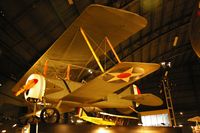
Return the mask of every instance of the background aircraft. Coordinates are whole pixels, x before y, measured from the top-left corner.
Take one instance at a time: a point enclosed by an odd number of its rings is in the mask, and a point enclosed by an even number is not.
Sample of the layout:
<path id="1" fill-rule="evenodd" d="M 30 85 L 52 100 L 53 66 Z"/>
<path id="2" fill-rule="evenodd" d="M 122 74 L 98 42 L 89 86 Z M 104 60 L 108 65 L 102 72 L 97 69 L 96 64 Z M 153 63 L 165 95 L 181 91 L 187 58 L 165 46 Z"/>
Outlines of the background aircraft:
<path id="1" fill-rule="evenodd" d="M 110 126 L 119 125 L 123 125 L 124 119 L 132 119 L 136 121 L 139 119 L 135 117 L 126 116 L 118 115 L 109 114 L 109 113 L 100 112 L 98 113 L 104 116 L 102 117 L 103 116 L 99 117 L 94 117 L 88 116 L 84 110 L 85 109 L 80 108 L 79 111 L 78 115 L 76 115 L 77 117 L 86 121 L 89 122 L 93 123 L 97 125 L 103 125 Z"/>

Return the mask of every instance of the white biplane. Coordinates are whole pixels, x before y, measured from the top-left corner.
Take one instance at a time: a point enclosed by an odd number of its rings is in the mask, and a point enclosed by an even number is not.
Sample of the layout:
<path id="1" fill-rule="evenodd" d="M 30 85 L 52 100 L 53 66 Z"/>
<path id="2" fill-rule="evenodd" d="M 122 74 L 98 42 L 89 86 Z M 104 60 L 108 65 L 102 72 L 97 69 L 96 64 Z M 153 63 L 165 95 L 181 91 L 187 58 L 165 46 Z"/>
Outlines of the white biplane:
<path id="1" fill-rule="evenodd" d="M 163 103 L 161 99 L 152 94 L 147 94 L 135 95 L 131 89 L 126 89 L 120 94 L 114 93 L 124 88 L 128 88 L 132 83 L 146 76 L 159 69 L 160 65 L 153 63 L 129 62 L 121 62 L 114 49 L 116 47 L 130 36 L 144 28 L 147 24 L 146 19 L 134 13 L 119 9 L 117 9 L 100 5 L 91 5 L 85 9 L 85 10 L 57 40 L 38 60 L 26 73 L 13 88 L 13 92 L 15 92 L 16 96 L 24 92 L 25 101 L 43 104 L 46 108 L 43 109 L 41 113 L 41 118 L 48 119 L 48 112 L 58 113 L 58 109 L 60 113 L 71 111 L 78 107 L 101 108 L 115 108 L 124 113 L 130 113 L 135 109 L 135 103 L 152 106 L 159 106 Z M 109 52 L 114 55 L 116 61 L 115 65 L 109 69 L 102 65 L 102 59 L 105 57 L 110 59 L 108 55 Z M 48 103 L 55 104 L 55 106 L 48 107 Z M 84 81 L 89 78 L 91 80 Z M 35 108 L 34 115 L 36 112 Z"/>

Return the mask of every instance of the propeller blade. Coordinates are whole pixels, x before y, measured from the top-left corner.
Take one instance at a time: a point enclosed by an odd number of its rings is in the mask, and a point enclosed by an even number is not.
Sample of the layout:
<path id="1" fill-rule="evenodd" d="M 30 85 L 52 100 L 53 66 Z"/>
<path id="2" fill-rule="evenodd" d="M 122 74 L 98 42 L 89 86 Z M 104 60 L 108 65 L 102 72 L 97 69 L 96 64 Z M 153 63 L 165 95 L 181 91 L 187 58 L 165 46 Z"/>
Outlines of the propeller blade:
<path id="1" fill-rule="evenodd" d="M 15 94 L 15 96 L 18 96 L 22 93 L 32 88 L 38 81 L 38 79 L 31 79 L 33 80 L 29 80 L 28 83 L 18 90 Z"/>

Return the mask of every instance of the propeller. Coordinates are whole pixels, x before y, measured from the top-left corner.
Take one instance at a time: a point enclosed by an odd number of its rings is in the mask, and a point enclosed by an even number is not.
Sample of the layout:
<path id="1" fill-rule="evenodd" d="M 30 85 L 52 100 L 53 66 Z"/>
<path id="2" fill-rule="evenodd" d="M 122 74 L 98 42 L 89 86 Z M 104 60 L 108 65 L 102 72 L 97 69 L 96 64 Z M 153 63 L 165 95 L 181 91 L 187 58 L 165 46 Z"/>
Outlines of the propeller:
<path id="1" fill-rule="evenodd" d="M 26 83 L 28 84 L 26 84 L 15 93 L 15 96 L 18 96 L 22 93 L 29 90 L 30 89 L 38 82 L 38 79 L 33 79 L 31 80 L 30 80 Z"/>
<path id="2" fill-rule="evenodd" d="M 30 90 L 38 81 L 38 79 L 31 79 L 33 80 L 29 80 L 25 85 L 22 85 L 24 86 L 20 88 L 20 89 L 13 95 L 18 96 L 26 91 Z M 44 65 L 43 72 L 42 76 L 43 75 L 45 77 L 46 77 L 48 68 L 48 61 L 47 59 Z"/>

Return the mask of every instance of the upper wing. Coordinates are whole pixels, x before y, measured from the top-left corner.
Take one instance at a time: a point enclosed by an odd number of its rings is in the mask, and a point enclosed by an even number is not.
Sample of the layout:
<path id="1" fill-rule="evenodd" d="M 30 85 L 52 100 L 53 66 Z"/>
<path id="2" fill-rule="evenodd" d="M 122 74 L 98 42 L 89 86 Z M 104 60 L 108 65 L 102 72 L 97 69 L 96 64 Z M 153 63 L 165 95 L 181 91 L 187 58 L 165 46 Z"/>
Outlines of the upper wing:
<path id="1" fill-rule="evenodd" d="M 131 119 L 138 119 L 138 118 L 130 116 L 126 116 L 120 115 L 111 114 L 103 112 L 100 112 L 101 115 L 105 115 L 108 116 L 120 118 Z"/>
<path id="2" fill-rule="evenodd" d="M 91 38 L 97 43 L 92 43 L 92 47 L 93 47 L 95 51 L 99 47 L 100 43 L 106 35 L 110 40 L 114 47 L 132 35 L 145 27 L 147 23 L 146 19 L 134 13 L 119 9 L 98 5 L 90 5 L 86 9 L 56 41 L 39 59 L 27 72 L 14 87 L 13 90 L 14 92 L 18 90 L 25 82 L 27 78 L 30 74 L 34 73 L 36 68 L 40 70 L 42 69 L 41 64 L 44 64 L 46 60 L 58 60 L 64 63 L 56 68 L 59 71 L 64 69 L 62 68 L 66 68 L 66 64 L 74 64 L 82 66 L 86 64 L 91 59 L 92 55 L 83 38 L 79 30 L 81 26 L 87 34 Z M 51 73 L 55 70 L 48 69 L 47 73 Z M 55 65 L 57 63 L 52 63 Z"/>
<path id="3" fill-rule="evenodd" d="M 77 90 L 70 94 L 66 97 L 66 100 L 82 102 L 83 104 L 84 102 L 87 103 L 93 102 L 96 100 L 103 99 L 110 94 L 114 93 L 114 92 L 127 86 L 135 81 L 140 79 L 155 71 L 161 67 L 157 64 L 153 63 L 148 63 L 130 62 L 122 62 L 113 67 L 103 74 L 90 81 L 86 84 L 82 86 Z M 126 69 L 131 69 L 129 68 L 133 68 L 132 74 L 137 73 L 142 70 L 142 74 L 133 76 L 134 77 L 130 77 L 130 79 L 128 82 L 124 82 L 126 81 L 120 79 L 112 82 L 109 82 L 110 79 L 113 78 L 109 73 L 120 72 L 121 70 L 122 74 Z M 124 76 L 126 74 L 125 72 Z"/>

